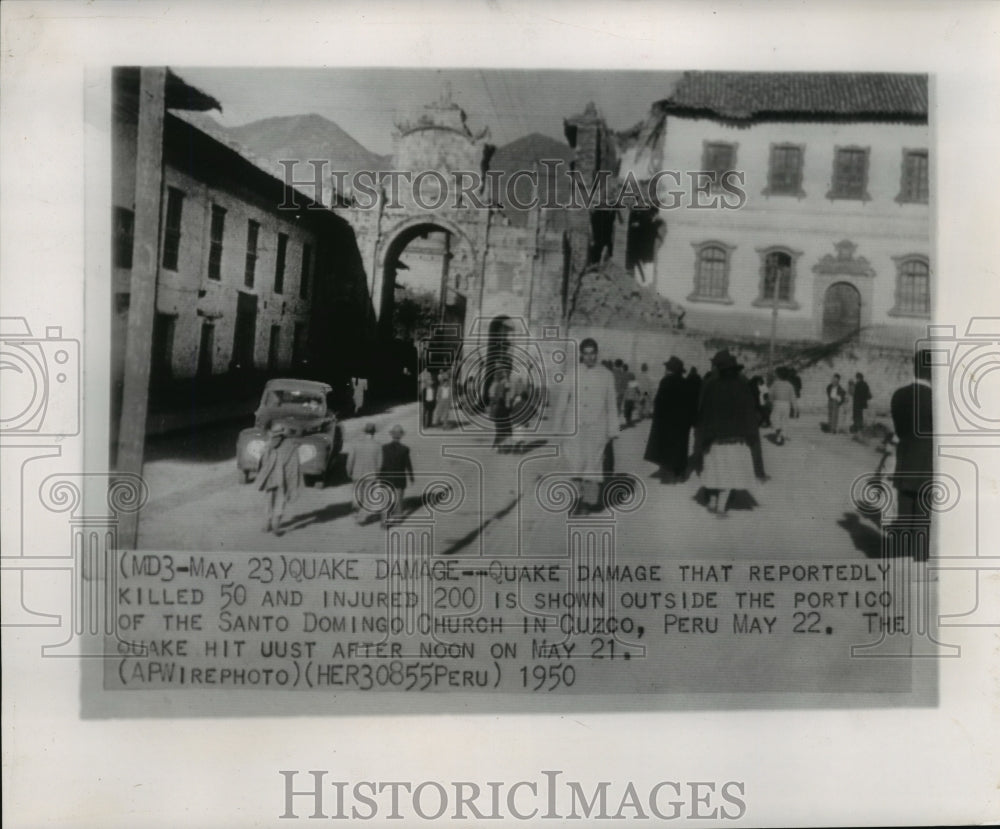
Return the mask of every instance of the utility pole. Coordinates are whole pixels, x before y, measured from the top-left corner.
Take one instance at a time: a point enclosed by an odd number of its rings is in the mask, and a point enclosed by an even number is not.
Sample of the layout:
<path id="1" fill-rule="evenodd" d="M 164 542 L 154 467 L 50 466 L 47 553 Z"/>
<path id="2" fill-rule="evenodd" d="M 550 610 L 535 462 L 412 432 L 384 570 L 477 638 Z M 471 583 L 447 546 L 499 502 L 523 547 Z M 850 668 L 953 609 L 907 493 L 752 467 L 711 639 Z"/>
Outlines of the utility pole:
<path id="1" fill-rule="evenodd" d="M 160 250 L 160 233 L 163 177 L 163 130 L 165 110 L 166 67 L 142 67 L 140 74 L 135 182 L 134 258 L 131 272 L 121 421 L 115 467 L 120 471 L 142 475 L 151 365 L 152 334 L 155 317 Z M 125 512 L 121 517 L 120 537 L 123 548 L 136 548 L 139 516 L 137 512 Z"/>
<path id="2" fill-rule="evenodd" d="M 768 363 L 767 378 L 769 382 L 773 375 L 775 354 L 775 347 L 777 331 L 778 311 L 778 279 L 776 278 L 772 288 L 772 303 L 771 324 Z"/>

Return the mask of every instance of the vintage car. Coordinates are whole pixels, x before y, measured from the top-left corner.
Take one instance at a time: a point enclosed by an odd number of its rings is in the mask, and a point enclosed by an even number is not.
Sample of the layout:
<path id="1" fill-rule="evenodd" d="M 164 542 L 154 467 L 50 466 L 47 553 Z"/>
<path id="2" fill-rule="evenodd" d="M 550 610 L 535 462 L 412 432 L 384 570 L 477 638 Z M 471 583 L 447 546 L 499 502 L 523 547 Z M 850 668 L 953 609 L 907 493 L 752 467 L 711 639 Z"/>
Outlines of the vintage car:
<path id="1" fill-rule="evenodd" d="M 268 441 L 268 429 L 274 424 L 280 424 L 287 430 L 288 438 L 296 443 L 303 477 L 319 488 L 324 485 L 331 470 L 338 461 L 343 442 L 342 431 L 330 406 L 331 386 L 322 382 L 294 379 L 276 379 L 266 382 L 260 404 L 254 415 L 254 425 L 241 431 L 237 443 L 237 464 L 243 482 L 250 482 L 255 476 Z"/>

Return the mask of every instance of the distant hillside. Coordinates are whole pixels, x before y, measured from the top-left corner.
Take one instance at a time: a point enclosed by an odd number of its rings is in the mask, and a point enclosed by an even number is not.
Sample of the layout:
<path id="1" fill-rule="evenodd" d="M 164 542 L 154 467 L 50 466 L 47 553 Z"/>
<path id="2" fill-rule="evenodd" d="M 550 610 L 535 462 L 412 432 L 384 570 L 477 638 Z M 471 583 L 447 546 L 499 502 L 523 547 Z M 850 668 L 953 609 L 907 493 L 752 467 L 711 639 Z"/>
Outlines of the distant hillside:
<path id="1" fill-rule="evenodd" d="M 390 158 L 371 152 L 333 122 L 317 114 L 266 118 L 236 127 L 224 126 L 206 113 L 172 110 L 173 114 L 234 149 L 274 176 L 282 179 L 284 171 L 277 161 L 291 159 L 303 162 L 327 159 L 325 179 L 328 183 L 332 171 L 382 170 L 389 168 Z M 296 170 L 296 178 L 308 179 L 310 171 L 301 167 Z M 329 192 L 324 193 L 324 200 L 328 202 Z"/>
<path id="2" fill-rule="evenodd" d="M 325 159 L 329 161 L 329 170 L 353 172 L 360 170 L 388 170 L 389 158 L 369 151 L 335 123 L 317 114 L 265 118 L 237 127 L 227 128 L 227 132 L 233 139 L 256 155 L 276 162 L 282 159 L 296 159 L 302 161 Z"/>
<path id="3" fill-rule="evenodd" d="M 558 169 L 555 183 L 556 201 L 562 203 L 569 199 L 569 186 L 568 171 L 575 154 L 569 145 L 540 133 L 532 133 L 498 148 L 490 161 L 489 168 L 503 172 L 502 181 L 519 170 L 538 171 L 538 195 L 543 199 L 548 187 L 548 169 L 540 164 L 542 160 L 558 159 L 564 162 Z M 513 224 L 523 226 L 527 221 L 527 212 L 515 209 L 508 204 L 501 189 L 500 201 L 504 206 L 504 211 Z M 515 184 L 517 199 L 523 202 L 529 200 L 532 195 L 530 182 L 522 179 Z"/>
<path id="4" fill-rule="evenodd" d="M 236 150 L 273 175 L 281 177 L 284 171 L 277 161 L 291 158 L 302 162 L 327 159 L 327 182 L 332 171 L 387 170 L 391 168 L 391 157 L 377 154 L 367 149 L 335 123 L 318 114 L 270 117 L 235 127 L 224 126 L 207 113 L 174 110 L 174 114 Z M 538 170 L 540 196 L 547 191 L 547 170 L 539 162 L 550 159 L 563 160 L 556 183 L 557 200 L 561 203 L 568 198 L 569 190 L 567 173 L 575 152 L 567 144 L 540 133 L 533 133 L 497 148 L 490 161 L 489 169 L 502 171 L 501 183 L 518 170 Z M 527 221 L 527 212 L 514 209 L 508 202 L 501 186 L 500 199 L 505 213 L 514 225 L 524 226 Z M 533 196 L 529 182 L 521 180 L 517 186 L 518 198 L 525 202 Z M 300 168 L 296 172 L 297 178 L 306 178 L 308 171 Z"/>

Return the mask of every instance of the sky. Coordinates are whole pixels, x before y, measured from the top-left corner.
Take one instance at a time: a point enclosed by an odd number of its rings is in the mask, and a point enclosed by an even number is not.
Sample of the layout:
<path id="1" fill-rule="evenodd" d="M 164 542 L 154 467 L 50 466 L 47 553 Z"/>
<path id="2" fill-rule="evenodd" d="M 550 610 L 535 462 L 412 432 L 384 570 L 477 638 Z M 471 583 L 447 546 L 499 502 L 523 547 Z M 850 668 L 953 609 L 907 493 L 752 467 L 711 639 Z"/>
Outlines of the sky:
<path id="1" fill-rule="evenodd" d="M 502 145 L 535 131 L 563 141 L 563 119 L 581 112 L 592 100 L 613 130 L 631 127 L 647 115 L 651 104 L 668 96 L 680 73 L 656 72 L 458 69 L 304 68 L 214 68 L 173 66 L 183 79 L 219 100 L 224 112 L 211 114 L 224 125 L 237 126 L 266 117 L 317 113 L 333 121 L 368 149 L 379 154 L 389 154 L 394 119 L 422 104 L 438 101 L 449 83 L 452 99 L 467 112 L 469 127 L 475 132 L 489 126 L 491 143 Z"/>

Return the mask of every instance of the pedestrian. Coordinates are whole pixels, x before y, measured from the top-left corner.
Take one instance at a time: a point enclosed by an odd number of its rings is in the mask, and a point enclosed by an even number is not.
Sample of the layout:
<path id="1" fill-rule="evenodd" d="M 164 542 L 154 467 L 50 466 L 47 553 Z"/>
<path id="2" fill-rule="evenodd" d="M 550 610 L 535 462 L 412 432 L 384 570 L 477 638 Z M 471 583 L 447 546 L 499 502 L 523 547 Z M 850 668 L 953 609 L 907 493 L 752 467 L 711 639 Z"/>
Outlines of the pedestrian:
<path id="1" fill-rule="evenodd" d="M 639 404 L 639 419 L 642 420 L 650 417 L 655 393 L 657 387 L 649 373 L 649 368 L 647 363 L 641 363 L 640 373 L 637 379 L 640 393 Z"/>
<path id="2" fill-rule="evenodd" d="M 266 494 L 267 519 L 262 532 L 271 532 L 280 537 L 283 533 L 282 526 L 284 513 L 289 502 L 298 497 L 302 484 L 302 475 L 296 443 L 289 439 L 287 428 L 283 424 L 275 423 L 270 426 L 268 444 L 261 456 L 257 474 L 257 488 Z"/>
<path id="3" fill-rule="evenodd" d="M 691 419 L 693 427 L 691 431 L 689 470 L 697 472 L 701 472 L 701 451 L 700 434 L 697 421 L 698 417 L 703 380 L 696 367 L 692 365 L 685 380 L 688 387 L 688 397 L 691 404 Z"/>
<path id="4" fill-rule="evenodd" d="M 657 474 L 664 483 L 682 482 L 686 476 L 688 457 L 688 444 L 692 418 L 691 388 L 684 378 L 684 364 L 677 356 L 671 356 L 665 363 L 665 374 L 660 383 L 654 400 L 652 420 L 644 456 L 645 460 L 658 464 Z"/>
<path id="5" fill-rule="evenodd" d="M 616 404 L 619 415 L 623 410 L 623 404 L 625 392 L 627 386 L 626 369 L 622 359 L 614 359 L 612 371 L 615 385 Z"/>
<path id="6" fill-rule="evenodd" d="M 414 476 L 409 447 L 400 442 L 406 431 L 397 423 L 389 431 L 391 441 L 382 446 L 381 459 L 379 472 L 381 481 L 393 489 L 393 496 L 382 515 L 382 525 L 387 526 L 390 522 L 401 519 L 407 483 L 414 482 Z"/>
<path id="7" fill-rule="evenodd" d="M 795 394 L 795 398 L 793 402 L 791 417 L 795 419 L 799 418 L 801 409 L 799 402 L 801 398 L 802 388 L 802 382 L 795 367 L 789 367 L 787 370 L 787 378 L 793 387 Z"/>
<path id="8" fill-rule="evenodd" d="M 418 388 L 421 408 L 422 424 L 424 429 L 428 429 L 432 426 L 435 404 L 436 395 L 434 374 L 425 366 L 418 378 Z"/>
<path id="9" fill-rule="evenodd" d="M 834 374 L 831 382 L 826 388 L 826 393 L 828 405 L 828 429 L 831 434 L 837 434 L 839 429 L 839 414 L 840 408 L 846 397 L 846 393 L 840 383 L 841 377 L 839 374 Z"/>
<path id="10" fill-rule="evenodd" d="M 775 373 L 775 379 L 771 385 L 769 393 L 772 407 L 771 417 L 774 429 L 774 440 L 777 445 L 783 445 L 786 440 L 785 432 L 788 428 L 795 396 L 794 388 L 788 379 L 787 370 L 783 367 L 779 367 Z"/>
<path id="11" fill-rule="evenodd" d="M 704 456 L 703 461 L 702 484 L 710 492 L 709 510 L 719 517 L 725 517 L 729 496 L 733 490 L 751 490 L 753 486 L 753 466 L 750 448 L 755 437 L 759 437 L 754 397 L 750 384 L 740 374 L 741 367 L 727 350 L 722 350 L 713 357 L 712 362 L 716 374 L 704 382 L 698 419 Z"/>
<path id="12" fill-rule="evenodd" d="M 445 428 L 450 428 L 453 421 L 453 392 L 450 374 L 450 370 L 446 369 L 439 372 L 436 400 L 433 417 L 433 425 Z"/>
<path id="13" fill-rule="evenodd" d="M 771 416 L 771 402 L 768 388 L 763 377 L 759 375 L 755 375 L 750 381 L 752 388 L 754 392 L 756 405 L 759 417 L 759 424 L 761 428 L 769 428 L 771 424 L 770 420 Z"/>
<path id="14" fill-rule="evenodd" d="M 564 443 L 564 470 L 572 478 L 577 495 L 576 513 L 599 507 L 602 476 L 609 474 L 611 442 L 618 437 L 622 426 L 616 403 L 616 387 L 613 372 L 598 364 L 598 344 L 593 338 L 586 338 L 580 344 L 581 367 L 575 388 L 570 388 L 561 396 L 556 421 L 562 434 L 570 435 Z"/>
<path id="15" fill-rule="evenodd" d="M 626 389 L 623 404 L 624 417 L 626 426 L 632 426 L 633 416 L 636 412 L 640 400 L 641 394 L 638 382 L 635 373 L 631 371 L 627 371 L 626 376 Z"/>
<path id="16" fill-rule="evenodd" d="M 858 372 L 855 377 L 852 399 L 852 424 L 851 431 L 854 433 L 861 433 L 864 429 L 864 411 L 872 397 L 870 389 L 864 378 L 862 373 Z"/>
<path id="17" fill-rule="evenodd" d="M 510 439 L 513 433 L 513 426 L 510 407 L 511 399 L 511 388 L 509 374 L 506 369 L 498 369 L 495 373 L 488 392 L 490 418 L 494 424 L 494 438 L 492 448 L 499 454 L 504 454 L 510 450 Z"/>
<path id="18" fill-rule="evenodd" d="M 897 441 L 894 484 L 897 491 L 898 517 L 904 520 L 929 520 L 929 490 L 934 478 L 933 413 L 930 360 L 932 351 L 921 349 L 914 356 L 914 381 L 897 389 L 892 396 L 890 408 Z M 928 553 L 925 543 L 915 547 L 915 560 L 926 560 Z"/>
<path id="19" fill-rule="evenodd" d="M 354 406 L 354 415 L 360 414 L 365 404 L 365 400 L 368 383 L 367 378 L 361 377 L 352 377 L 352 390 Z"/>
<path id="20" fill-rule="evenodd" d="M 382 447 L 376 440 L 376 427 L 374 423 L 366 423 L 363 432 L 364 437 L 360 436 L 348 453 L 346 464 L 347 473 L 355 484 L 351 511 L 356 523 L 363 524 L 366 520 L 364 505 L 367 501 L 367 492 L 374 482 L 381 469 Z"/>

